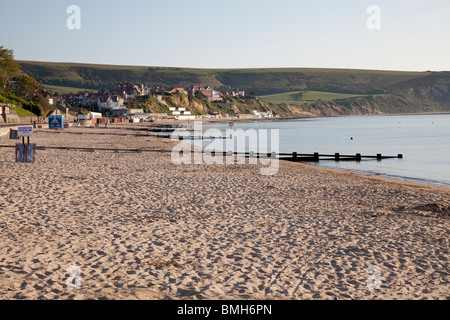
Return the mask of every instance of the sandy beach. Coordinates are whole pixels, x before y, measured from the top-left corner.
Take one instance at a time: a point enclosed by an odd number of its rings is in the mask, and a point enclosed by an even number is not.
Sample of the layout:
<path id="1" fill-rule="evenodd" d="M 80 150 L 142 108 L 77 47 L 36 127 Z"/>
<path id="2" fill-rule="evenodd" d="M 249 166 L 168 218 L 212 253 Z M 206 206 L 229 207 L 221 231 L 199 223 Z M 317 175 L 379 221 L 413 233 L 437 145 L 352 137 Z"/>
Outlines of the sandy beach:
<path id="1" fill-rule="evenodd" d="M 39 146 L 118 148 L 144 148 L 143 152 L 52 150 L 38 150 L 34 164 L 15 163 L 13 148 L 0 148 L 0 299 L 215 299 L 268 299 L 273 300 L 314 299 L 450 299 L 449 235 L 450 219 L 450 188 L 403 181 L 298 163 L 281 162 L 277 175 L 262 176 L 260 172 L 261 165 L 248 164 L 198 165 L 177 165 L 171 162 L 170 151 L 178 142 L 146 135 L 135 136 L 137 132 L 111 125 L 107 128 L 70 128 L 58 133 L 45 129 L 35 131 L 31 141 Z M 14 145 L 16 141 L 1 136 L 0 145 Z"/>

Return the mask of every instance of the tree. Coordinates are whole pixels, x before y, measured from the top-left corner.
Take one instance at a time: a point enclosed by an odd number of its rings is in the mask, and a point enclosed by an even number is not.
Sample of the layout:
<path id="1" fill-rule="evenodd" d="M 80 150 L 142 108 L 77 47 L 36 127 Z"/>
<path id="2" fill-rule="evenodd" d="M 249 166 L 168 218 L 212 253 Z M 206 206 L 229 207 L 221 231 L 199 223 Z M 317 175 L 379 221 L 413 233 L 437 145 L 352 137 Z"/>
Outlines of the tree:
<path id="1" fill-rule="evenodd" d="M 12 77 L 16 75 L 20 70 L 19 65 L 14 59 L 13 50 L 6 49 L 2 46 L 0 46 L 0 89 L 4 89 L 10 86 L 8 80 Z"/>
<path id="2" fill-rule="evenodd" d="M 202 92 L 200 91 L 196 91 L 194 94 L 195 97 L 199 99 L 206 99 L 206 95 Z"/>
<path id="3" fill-rule="evenodd" d="M 37 93 L 37 92 L 42 86 L 40 83 L 33 78 L 27 75 L 21 75 L 14 78 L 16 82 L 17 87 L 17 91 L 16 92 L 19 96 L 27 98 L 31 100 Z"/>
<path id="4" fill-rule="evenodd" d="M 44 112 L 42 113 L 44 113 L 52 109 L 52 107 L 49 103 L 47 99 L 41 94 L 38 95 L 39 98 L 38 103 L 39 103 L 41 107 Z"/>

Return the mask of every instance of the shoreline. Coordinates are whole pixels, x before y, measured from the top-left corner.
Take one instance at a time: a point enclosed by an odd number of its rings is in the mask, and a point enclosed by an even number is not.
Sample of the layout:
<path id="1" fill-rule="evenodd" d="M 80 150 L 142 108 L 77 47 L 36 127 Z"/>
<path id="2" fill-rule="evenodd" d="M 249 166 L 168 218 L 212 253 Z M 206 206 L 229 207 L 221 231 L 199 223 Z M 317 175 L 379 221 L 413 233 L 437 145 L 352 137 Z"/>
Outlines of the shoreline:
<path id="1" fill-rule="evenodd" d="M 305 165 L 311 168 L 325 169 L 323 171 L 329 170 L 337 174 L 353 174 L 362 178 L 373 180 L 388 181 L 392 183 L 398 183 L 403 185 L 407 185 L 426 188 L 427 187 L 438 190 L 443 188 L 444 190 L 447 189 L 447 192 L 450 192 L 450 186 L 442 183 L 420 180 L 412 178 L 396 176 L 398 177 L 391 176 L 367 171 L 339 168 L 324 166 L 317 164 L 305 162 L 300 162 L 294 163 L 290 161 L 284 160 L 280 160 L 280 163 L 287 163 Z M 159 138 L 173 142 L 172 138 Z M 176 142 L 179 143 L 179 141 Z"/>
<path id="2" fill-rule="evenodd" d="M 323 166 L 305 163 L 300 163 L 301 165 L 305 165 L 311 168 L 317 168 L 319 171 L 328 172 L 339 175 L 351 175 L 355 177 L 373 182 L 375 181 L 382 183 L 395 184 L 399 186 L 411 187 L 412 188 L 426 190 L 431 190 L 442 193 L 450 193 L 450 186 L 443 185 L 411 180 L 406 178 L 391 177 L 384 175 L 380 175 L 368 172 L 365 172 L 347 169 L 326 167 Z"/>
<path id="3" fill-rule="evenodd" d="M 387 116 L 397 116 L 430 115 L 450 115 L 450 111 L 448 112 L 443 111 L 441 112 L 434 112 L 412 113 L 400 113 L 378 114 L 352 115 L 326 116 L 303 116 L 283 117 L 261 118 L 242 118 L 242 119 L 235 117 L 221 118 L 217 119 L 211 118 L 205 118 L 193 120 L 183 120 L 165 119 L 158 121 L 168 124 L 187 124 L 194 121 L 201 121 L 215 123 L 240 122 L 275 121 L 306 119 L 327 118 L 357 117 L 364 117 Z M 21 122 L 19 123 L 0 123 L 0 127 L 5 127 L 18 126 L 22 125 L 29 126 L 33 125 L 33 122 Z M 29 118 L 28 116 L 23 118 Z"/>
<path id="4" fill-rule="evenodd" d="M 368 174 L 374 176 L 380 176 L 392 179 L 403 181 L 408 181 L 421 184 L 435 186 L 450 187 L 449 183 L 445 183 L 438 181 L 433 181 L 425 179 L 421 179 L 412 177 L 398 175 L 394 176 L 386 174 L 369 171 L 347 169 L 337 168 L 333 168 L 339 170 L 347 170 L 350 172 L 365 174 Z M 211 121 L 203 121 L 206 119 L 201 119 L 202 122 L 209 125 L 216 123 L 224 124 L 232 121 L 220 121 L 223 119 L 215 119 Z M 183 123 L 175 121 L 169 120 L 168 119 L 167 124 L 177 124 Z M 258 122 L 258 120 L 250 121 L 244 121 L 248 119 L 242 119 L 243 121 L 238 121 L 239 123 Z M 271 121 L 276 122 L 278 120 L 274 118 L 272 119 L 265 119 L 260 122 Z M 325 167 L 330 168 L 329 166 L 324 166 L 319 163 L 314 165 L 321 167 Z M 188 124 L 187 120 L 186 122 L 182 124 Z M 325 118 L 330 118 L 328 117 L 322 117 Z M 389 114 L 385 116 L 390 116 Z M 392 116 L 397 116 L 396 114 Z"/>
<path id="5" fill-rule="evenodd" d="M 438 183 L 417 180 L 417 179 L 405 177 L 392 177 L 392 176 L 375 173 L 349 169 L 331 167 L 305 162 L 294 162 L 281 160 L 280 163 L 283 163 L 293 165 L 307 166 L 309 168 L 313 168 L 327 172 L 346 175 L 350 174 L 364 179 L 368 179 L 372 181 L 376 181 L 394 183 L 420 189 L 427 188 L 441 192 L 450 192 L 450 186 Z M 174 125 L 182 123 L 182 121 L 176 120 L 165 120 L 160 124 Z M 174 145 L 180 143 L 180 141 L 169 138 L 158 137 L 158 139 L 167 141 L 167 143 L 171 143 Z M 142 127 L 151 126 L 147 124 L 141 125 Z M 227 120 L 223 123 L 229 122 Z M 186 119 L 186 125 L 188 122 Z"/>
<path id="6" fill-rule="evenodd" d="M 414 113 L 406 113 L 378 114 L 356 115 L 350 115 L 328 116 L 307 116 L 289 117 L 285 117 L 275 118 L 277 117 L 269 118 L 244 118 L 242 119 L 230 117 L 229 118 L 211 119 L 198 119 L 206 122 L 219 123 L 225 123 L 233 121 L 234 122 L 255 122 L 260 121 L 295 120 L 305 119 L 328 118 L 356 117 L 365 117 L 388 116 L 403 116 L 426 115 L 450 115 L 450 112 L 446 112 L 436 112 Z M 188 123 L 188 120 L 173 120 L 179 123 L 184 122 Z"/>
<path id="7" fill-rule="evenodd" d="M 338 168 L 334 168 L 330 167 L 322 166 L 319 164 L 316 165 L 312 164 L 313 166 L 317 166 L 323 168 L 328 168 L 334 170 L 341 170 L 349 172 L 355 174 L 359 174 L 364 176 L 366 175 L 372 177 L 379 177 L 384 179 L 388 179 L 392 182 L 398 181 L 403 182 L 408 182 L 416 185 L 433 186 L 437 187 L 448 188 L 450 192 L 450 185 L 447 185 L 442 183 L 423 180 L 416 179 L 407 177 L 397 176 L 393 176 L 367 171 L 368 172 L 357 170 Z"/>
<path id="8" fill-rule="evenodd" d="M 168 124 L 189 124 L 195 121 L 202 121 L 208 124 L 219 123 L 225 124 L 229 122 L 246 123 L 273 121 L 274 122 L 278 121 L 301 120 L 307 119 L 328 118 L 358 117 L 362 117 L 391 116 L 403 116 L 426 115 L 450 115 L 450 112 L 429 112 L 425 113 L 406 113 L 384 114 L 362 115 L 351 115 L 329 116 L 305 116 L 291 117 L 287 117 L 259 118 L 241 118 L 243 119 L 233 117 L 214 119 L 208 118 L 192 120 L 175 120 L 169 119 L 161 120 Z"/>

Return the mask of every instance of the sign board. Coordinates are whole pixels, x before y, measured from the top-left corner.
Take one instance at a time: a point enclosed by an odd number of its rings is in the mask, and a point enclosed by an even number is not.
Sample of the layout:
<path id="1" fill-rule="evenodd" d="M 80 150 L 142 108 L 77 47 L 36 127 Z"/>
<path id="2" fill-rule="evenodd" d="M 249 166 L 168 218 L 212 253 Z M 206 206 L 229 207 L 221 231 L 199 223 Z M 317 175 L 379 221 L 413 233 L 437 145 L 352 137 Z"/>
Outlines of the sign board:
<path id="1" fill-rule="evenodd" d="M 234 125 L 234 123 L 233 122 L 229 122 L 229 126 L 231 129 Z"/>
<path id="2" fill-rule="evenodd" d="M 18 130 L 10 129 L 10 139 L 19 139 L 18 132 Z"/>
<path id="3" fill-rule="evenodd" d="M 34 144 L 25 145 L 23 144 L 17 144 L 16 147 L 16 162 L 27 163 L 33 163 L 35 160 L 35 155 L 36 145 Z"/>
<path id="4" fill-rule="evenodd" d="M 33 136 L 33 127 L 19 127 L 18 130 L 18 137 L 29 137 Z"/>
<path id="5" fill-rule="evenodd" d="M 64 116 L 60 115 L 52 115 L 54 116 L 49 116 L 49 128 L 52 129 L 60 129 L 64 128 Z"/>

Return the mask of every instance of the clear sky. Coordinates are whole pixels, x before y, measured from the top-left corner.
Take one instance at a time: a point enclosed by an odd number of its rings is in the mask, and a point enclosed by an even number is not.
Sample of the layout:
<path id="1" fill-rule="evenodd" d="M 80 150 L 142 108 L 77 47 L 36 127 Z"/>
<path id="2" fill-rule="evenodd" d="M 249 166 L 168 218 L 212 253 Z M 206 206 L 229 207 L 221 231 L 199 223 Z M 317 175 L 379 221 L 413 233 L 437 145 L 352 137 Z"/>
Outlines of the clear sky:
<path id="1" fill-rule="evenodd" d="M 26 60 L 152 66 L 215 68 L 303 67 L 368 69 L 422 71 L 429 70 L 450 71 L 450 0 L 209 0 L 89 0 L 16 0 L 12 1 L 0 0 L 0 45 L 13 50 L 17 60 Z M 66 23 L 70 15 L 66 12 L 69 5 L 78 5 L 81 11 L 80 29 L 68 30 Z M 380 10 L 379 20 L 374 20 L 377 16 L 366 11 L 370 5 L 376 5 Z M 367 23 L 369 19 L 372 26 L 379 21 L 379 29 L 369 29 Z"/>

